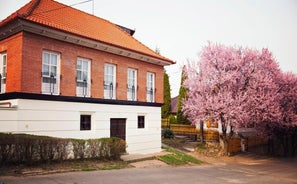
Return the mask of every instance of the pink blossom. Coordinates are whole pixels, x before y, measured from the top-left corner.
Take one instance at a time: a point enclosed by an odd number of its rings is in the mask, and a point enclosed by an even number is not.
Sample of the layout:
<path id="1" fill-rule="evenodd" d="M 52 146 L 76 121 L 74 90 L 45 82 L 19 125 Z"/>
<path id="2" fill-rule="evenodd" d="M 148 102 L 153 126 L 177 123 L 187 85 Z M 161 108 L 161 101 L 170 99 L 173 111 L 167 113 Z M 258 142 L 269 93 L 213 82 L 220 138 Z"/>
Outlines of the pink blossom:
<path id="1" fill-rule="evenodd" d="M 223 126 L 229 124 L 235 131 L 239 128 L 246 127 L 251 124 L 256 125 L 258 131 L 263 132 L 267 126 L 279 126 L 283 121 L 284 116 L 283 107 L 279 106 L 284 98 L 283 92 L 279 92 L 281 88 L 280 83 L 282 83 L 279 79 L 285 80 L 292 85 L 294 77 L 288 76 L 284 79 L 277 63 L 267 48 L 260 51 L 252 49 L 236 47 L 228 47 L 223 45 L 210 43 L 201 51 L 200 62 L 188 64 L 187 69 L 188 78 L 184 83 L 185 87 L 188 88 L 188 97 L 183 103 L 183 111 L 193 123 L 204 121 L 210 118 L 221 121 Z M 292 115 L 292 107 L 287 114 L 294 119 L 296 115 Z M 293 95 L 297 93 L 291 91 L 290 94 Z"/>

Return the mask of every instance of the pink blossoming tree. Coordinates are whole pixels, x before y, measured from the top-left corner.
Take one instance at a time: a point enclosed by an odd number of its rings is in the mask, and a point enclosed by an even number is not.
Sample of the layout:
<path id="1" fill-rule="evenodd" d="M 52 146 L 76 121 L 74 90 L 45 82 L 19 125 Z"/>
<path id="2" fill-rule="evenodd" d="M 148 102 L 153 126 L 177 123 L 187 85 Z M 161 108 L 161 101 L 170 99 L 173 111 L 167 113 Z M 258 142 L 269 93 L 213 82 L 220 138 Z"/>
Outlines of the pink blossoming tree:
<path id="1" fill-rule="evenodd" d="M 188 78 L 184 84 L 188 91 L 187 98 L 183 103 L 183 111 L 193 124 L 203 122 L 211 118 L 221 123 L 222 133 L 220 137 L 224 145 L 225 154 L 227 153 L 228 143 L 234 132 L 243 127 L 251 125 L 255 125 L 261 134 L 266 133 L 265 128 L 270 125 L 278 126 L 282 115 L 279 103 L 281 97 L 276 79 L 280 74 L 280 70 L 271 53 L 265 48 L 261 52 L 256 50 L 239 48 L 240 47 L 229 47 L 222 45 L 209 43 L 202 51 L 199 62 L 187 65 L 187 74 Z"/>
<path id="2" fill-rule="evenodd" d="M 281 112 L 281 119 L 279 124 L 275 124 L 278 126 L 270 126 L 266 128 L 266 132 L 268 132 L 270 137 L 271 137 L 269 146 L 270 150 L 270 154 L 280 154 L 286 156 L 295 156 L 297 149 L 297 91 L 297 76 L 292 73 L 281 73 L 278 78 L 277 82 L 279 86 L 280 99 L 279 103 Z"/>

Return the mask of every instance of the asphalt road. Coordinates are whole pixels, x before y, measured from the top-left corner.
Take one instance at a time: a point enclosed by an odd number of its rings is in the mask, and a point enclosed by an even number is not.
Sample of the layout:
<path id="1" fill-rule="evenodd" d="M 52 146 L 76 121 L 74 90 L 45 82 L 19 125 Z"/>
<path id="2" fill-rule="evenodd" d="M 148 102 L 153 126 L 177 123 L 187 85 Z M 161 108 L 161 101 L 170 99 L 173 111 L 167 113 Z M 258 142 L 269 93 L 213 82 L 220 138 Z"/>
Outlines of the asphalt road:
<path id="1" fill-rule="evenodd" d="M 30 183 L 39 184 L 91 184 L 113 184 L 117 183 L 126 184 L 149 184 L 153 183 L 164 184 L 179 184 L 183 183 L 192 184 L 198 183 L 217 184 L 235 184 L 233 183 L 242 184 L 251 183 L 256 184 L 260 183 L 275 184 L 290 184 L 297 183 L 297 166 L 296 159 L 290 160 L 241 160 L 230 163 L 221 163 L 209 165 L 192 166 L 174 167 L 170 166 L 141 168 L 134 168 L 118 170 L 101 171 L 81 172 L 64 173 L 56 174 L 33 176 L 23 177 L 15 177 L 9 176 L 0 178 L 0 180 L 6 184 L 26 184 Z"/>

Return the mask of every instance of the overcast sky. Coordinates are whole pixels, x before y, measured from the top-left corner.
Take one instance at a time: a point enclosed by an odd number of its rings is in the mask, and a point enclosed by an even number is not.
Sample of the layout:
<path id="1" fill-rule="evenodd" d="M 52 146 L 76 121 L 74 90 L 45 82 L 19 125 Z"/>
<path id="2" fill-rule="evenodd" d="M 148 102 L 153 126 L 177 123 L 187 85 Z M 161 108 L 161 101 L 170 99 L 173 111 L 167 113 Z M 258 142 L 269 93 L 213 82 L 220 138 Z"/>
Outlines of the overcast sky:
<path id="1" fill-rule="evenodd" d="M 297 0 L 182 0 L 152 0 L 148 1 L 132 0 L 94 0 L 94 2 L 87 2 L 73 7 L 92 14 L 94 3 L 94 15 L 108 20 L 114 23 L 122 25 L 136 30 L 134 37 L 149 47 L 154 50 L 158 48 L 162 55 L 176 61 L 177 64 L 166 68 L 167 72 L 170 76 L 171 92 L 172 97 L 178 94 L 181 72 L 181 66 L 188 61 L 199 61 L 198 55 L 202 47 L 206 45 L 208 41 L 234 46 L 239 46 L 260 49 L 264 47 L 269 49 L 273 54 L 283 71 L 290 71 L 297 74 Z M 28 2 L 30 0 L 0 0 L 0 21 Z M 72 5 L 86 0 L 57 0 L 65 5 Z"/>

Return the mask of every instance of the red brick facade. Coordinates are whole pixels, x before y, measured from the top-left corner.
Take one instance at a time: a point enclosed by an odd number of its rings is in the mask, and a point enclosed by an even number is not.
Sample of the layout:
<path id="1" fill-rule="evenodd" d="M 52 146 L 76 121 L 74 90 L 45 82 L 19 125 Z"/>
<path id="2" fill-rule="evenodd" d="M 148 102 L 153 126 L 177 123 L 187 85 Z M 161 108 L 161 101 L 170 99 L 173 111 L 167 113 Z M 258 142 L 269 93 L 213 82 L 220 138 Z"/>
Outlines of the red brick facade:
<path id="1" fill-rule="evenodd" d="M 22 77 L 22 39 L 23 33 L 19 33 L 6 39 L 0 41 L 0 53 L 6 52 L 7 54 L 7 68 L 9 68 L 6 75 L 7 75 L 6 80 L 6 92 L 21 92 L 22 90 L 22 86 L 21 88 L 22 82 L 21 83 Z"/>
<path id="2" fill-rule="evenodd" d="M 163 66 L 152 64 L 137 60 L 85 47 L 29 33 L 25 32 L 21 32 L 17 34 L 1 41 L 0 42 L 0 52 L 7 52 L 7 81 L 6 92 L 16 92 L 37 93 L 41 93 L 42 51 L 52 51 L 60 54 L 60 70 L 61 74 L 60 87 L 60 95 L 67 96 L 76 96 L 76 66 L 78 57 L 86 58 L 91 60 L 91 97 L 96 98 L 103 98 L 104 68 L 104 64 L 108 63 L 116 65 L 116 81 L 117 85 L 116 92 L 116 100 L 127 100 L 127 72 L 128 68 L 132 68 L 137 69 L 137 86 L 138 84 L 137 97 L 137 101 L 146 101 L 146 78 L 147 72 L 151 72 L 155 73 L 155 85 L 156 91 L 155 98 L 155 102 L 162 103 L 163 101 Z"/>

